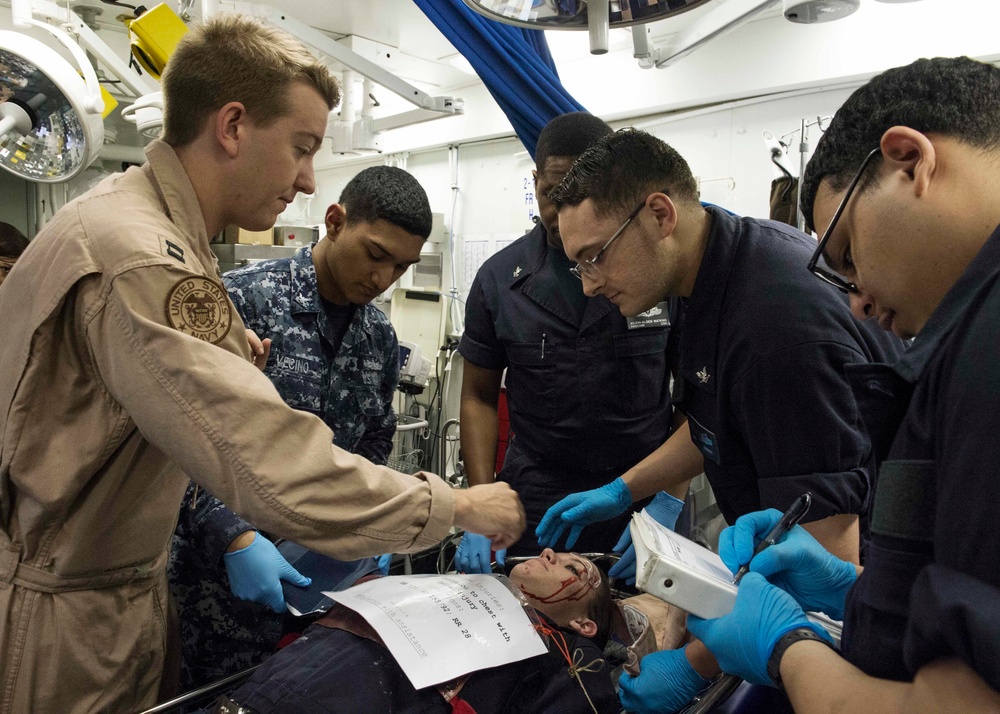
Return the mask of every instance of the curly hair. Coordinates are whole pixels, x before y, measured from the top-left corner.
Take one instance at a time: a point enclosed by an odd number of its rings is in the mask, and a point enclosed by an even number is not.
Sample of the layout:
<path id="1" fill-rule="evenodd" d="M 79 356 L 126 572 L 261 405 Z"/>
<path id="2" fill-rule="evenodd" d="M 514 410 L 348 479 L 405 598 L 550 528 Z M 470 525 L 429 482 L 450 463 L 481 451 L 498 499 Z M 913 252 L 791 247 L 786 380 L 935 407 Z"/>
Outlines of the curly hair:
<path id="1" fill-rule="evenodd" d="M 905 66 L 887 70 L 854 92 L 837 112 L 820 140 L 803 176 L 800 189 L 800 203 L 808 230 L 814 230 L 813 208 L 820 183 L 826 179 L 834 190 L 844 189 L 867 154 L 879 146 L 883 134 L 892 126 L 906 126 L 923 133 L 947 135 L 978 148 L 991 149 L 1000 146 L 1000 68 L 965 57 L 921 59 Z M 856 189 L 860 192 L 870 185 L 878 170 L 870 170 Z M 876 169 L 882 157 L 874 157 Z"/>

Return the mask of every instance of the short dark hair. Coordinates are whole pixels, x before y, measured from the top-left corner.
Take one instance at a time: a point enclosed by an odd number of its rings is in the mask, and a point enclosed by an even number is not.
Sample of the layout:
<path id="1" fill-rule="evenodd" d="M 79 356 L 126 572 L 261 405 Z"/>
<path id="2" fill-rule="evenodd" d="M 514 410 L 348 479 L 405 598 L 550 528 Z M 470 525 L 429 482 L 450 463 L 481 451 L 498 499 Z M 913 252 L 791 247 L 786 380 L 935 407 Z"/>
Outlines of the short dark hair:
<path id="1" fill-rule="evenodd" d="M 611 633 L 612 623 L 612 613 L 615 606 L 613 601 L 609 577 L 599 566 L 598 569 L 601 579 L 600 584 L 596 590 L 588 608 L 588 617 L 595 622 L 597 629 L 595 636 L 591 638 L 597 646 L 603 649 L 607 643 Z"/>
<path id="2" fill-rule="evenodd" d="M 340 195 L 339 202 L 345 208 L 348 225 L 359 221 L 371 223 L 381 220 L 394 224 L 409 233 L 427 239 L 432 229 L 432 215 L 426 193 L 417 180 L 405 170 L 395 167 L 377 166 L 365 169 L 356 175 L 345 187 Z"/>
<path id="3" fill-rule="evenodd" d="M 613 133 L 612 128 L 602 120 L 586 112 L 574 112 L 561 115 L 553 119 L 544 127 L 539 135 L 534 157 L 537 170 L 543 171 L 547 160 L 551 157 L 569 157 L 574 159 L 582 154 L 599 139 Z"/>
<path id="4" fill-rule="evenodd" d="M 29 241 L 16 227 L 8 223 L 0 222 L 0 257 L 11 259 L 17 259 L 28 245 Z"/>
<path id="5" fill-rule="evenodd" d="M 592 200 L 598 216 L 628 212 L 642 198 L 652 192 L 666 190 L 675 201 L 698 202 L 697 184 L 688 164 L 678 152 L 661 140 L 643 131 L 634 129 L 622 129 L 599 140 L 579 157 L 560 185 L 549 193 L 549 197 L 559 208 L 563 205 L 577 205 L 588 198 Z"/>
<path id="6" fill-rule="evenodd" d="M 821 138 L 803 176 L 800 192 L 800 204 L 808 230 L 814 230 L 813 209 L 817 191 L 824 178 L 836 190 L 844 189 L 868 153 L 878 147 L 885 131 L 894 126 L 905 126 L 925 134 L 936 133 L 949 136 L 979 148 L 994 148 L 1000 145 L 1000 68 L 965 57 L 923 59 L 882 73 L 854 92 L 836 113 L 829 127 Z M 857 190 L 862 192 L 877 174 L 882 157 L 877 156 Z"/>

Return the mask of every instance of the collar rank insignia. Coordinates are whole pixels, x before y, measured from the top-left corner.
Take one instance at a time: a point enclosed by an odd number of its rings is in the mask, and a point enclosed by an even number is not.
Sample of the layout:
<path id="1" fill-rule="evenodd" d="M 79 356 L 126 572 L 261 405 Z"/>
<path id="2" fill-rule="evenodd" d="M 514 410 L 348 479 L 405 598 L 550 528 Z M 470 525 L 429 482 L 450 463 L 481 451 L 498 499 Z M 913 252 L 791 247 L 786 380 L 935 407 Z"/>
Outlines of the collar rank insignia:
<path id="1" fill-rule="evenodd" d="M 513 272 L 513 278 L 517 278 L 522 271 L 521 267 L 519 265 Z"/>
<path id="2" fill-rule="evenodd" d="M 707 371 L 707 365 L 695 374 L 699 379 L 701 384 L 706 384 L 710 377 L 709 373 Z"/>

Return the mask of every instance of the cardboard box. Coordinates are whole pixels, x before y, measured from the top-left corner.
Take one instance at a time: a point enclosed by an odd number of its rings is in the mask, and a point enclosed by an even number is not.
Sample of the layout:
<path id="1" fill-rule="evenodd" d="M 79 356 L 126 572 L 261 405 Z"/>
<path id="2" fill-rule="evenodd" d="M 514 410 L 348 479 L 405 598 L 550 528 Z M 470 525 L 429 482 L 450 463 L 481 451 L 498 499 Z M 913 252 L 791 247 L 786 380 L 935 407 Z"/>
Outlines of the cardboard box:
<path id="1" fill-rule="evenodd" d="M 232 225 L 226 228 L 224 235 L 224 242 L 230 244 L 273 245 L 273 228 L 262 231 L 251 231 Z"/>

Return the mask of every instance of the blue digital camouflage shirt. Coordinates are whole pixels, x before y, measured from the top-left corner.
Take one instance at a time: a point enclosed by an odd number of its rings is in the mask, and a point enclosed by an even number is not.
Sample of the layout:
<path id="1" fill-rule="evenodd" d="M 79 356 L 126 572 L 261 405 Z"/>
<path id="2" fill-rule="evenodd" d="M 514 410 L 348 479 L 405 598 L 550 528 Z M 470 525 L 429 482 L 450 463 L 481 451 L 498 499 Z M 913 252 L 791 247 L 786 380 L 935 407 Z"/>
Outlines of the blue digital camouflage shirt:
<path id="1" fill-rule="evenodd" d="M 382 465 L 387 462 L 397 421 L 391 403 L 399 378 L 398 340 L 388 318 L 373 305 L 358 306 L 336 353 L 326 337 L 326 320 L 312 260 L 312 246 L 306 246 L 290 258 L 260 262 L 229 272 L 222 277 L 232 300 L 247 327 L 272 342 L 265 372 L 286 402 L 292 407 L 317 414 L 334 432 L 334 444 Z M 262 604 L 240 600 L 231 594 L 222 555 L 233 538 L 252 527 L 213 496 L 191 484 L 186 493 L 174 539 L 169 568 L 171 587 L 178 607 L 182 640 L 182 684 L 187 690 L 261 662 L 274 648 L 281 636 L 282 619 Z"/>

